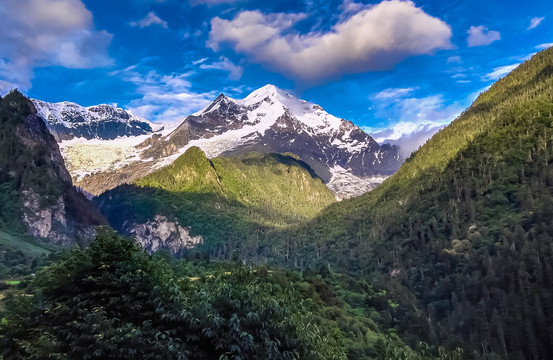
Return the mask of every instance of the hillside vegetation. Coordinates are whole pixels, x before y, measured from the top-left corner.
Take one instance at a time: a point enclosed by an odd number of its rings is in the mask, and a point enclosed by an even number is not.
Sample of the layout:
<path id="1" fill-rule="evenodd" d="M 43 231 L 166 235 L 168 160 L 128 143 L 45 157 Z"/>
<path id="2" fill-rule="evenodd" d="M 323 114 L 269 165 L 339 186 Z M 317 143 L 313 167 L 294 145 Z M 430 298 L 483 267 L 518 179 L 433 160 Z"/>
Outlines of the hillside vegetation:
<path id="1" fill-rule="evenodd" d="M 76 248 L 59 261 L 41 271 L 26 287 L 23 294 L 12 295 L 7 302 L 7 311 L 0 315 L 0 359 L 7 359 L 224 359 L 296 359 L 300 360 L 380 359 L 461 360 L 462 351 L 457 350 L 450 352 L 421 343 L 414 349 L 405 345 L 387 325 L 396 305 L 387 299 L 385 292 L 377 292 L 365 282 L 325 271 L 300 273 L 271 271 L 264 267 L 249 268 L 238 263 L 223 263 L 171 261 L 159 255 L 149 256 L 137 243 L 100 229 L 96 241 L 84 249 Z"/>
<path id="2" fill-rule="evenodd" d="M 404 326 L 401 333 L 421 334 L 432 342 L 466 347 L 468 356 L 478 358 L 536 359 L 553 357 L 553 328 L 545 319 L 553 319 L 553 221 L 553 48 L 539 53 L 494 85 L 454 122 L 436 135 L 410 157 L 398 172 L 376 190 L 357 198 L 332 205 L 317 218 L 296 232 L 286 232 L 271 241 L 273 255 L 291 248 L 305 266 L 323 261 L 342 271 L 369 276 L 402 299 L 417 299 L 398 319 Z M 418 317 L 417 311 L 423 312 L 424 317 Z"/>
<path id="3" fill-rule="evenodd" d="M 287 228 L 313 218 L 324 208 L 335 201 L 333 194 L 305 163 L 289 155 L 252 153 L 234 157 L 208 159 L 198 147 L 191 147 L 171 165 L 136 181 L 134 185 L 124 185 L 100 195 L 96 201 L 114 228 L 125 233 L 132 224 L 143 224 L 159 214 L 178 221 L 181 225 L 190 227 L 191 235 L 200 235 L 204 238 L 203 251 L 217 257 L 228 259 L 232 258 L 234 250 L 239 250 L 237 255 L 247 259 L 257 252 L 259 241 L 268 232 Z"/>

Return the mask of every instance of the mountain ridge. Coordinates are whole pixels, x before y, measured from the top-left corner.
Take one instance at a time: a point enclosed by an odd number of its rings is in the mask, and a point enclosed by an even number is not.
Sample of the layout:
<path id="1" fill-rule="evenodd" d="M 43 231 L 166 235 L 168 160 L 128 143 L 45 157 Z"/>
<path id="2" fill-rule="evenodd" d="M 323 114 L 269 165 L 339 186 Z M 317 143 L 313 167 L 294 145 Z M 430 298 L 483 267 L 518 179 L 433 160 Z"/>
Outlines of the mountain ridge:
<path id="1" fill-rule="evenodd" d="M 73 102 L 66 101 L 55 103 L 51 103 L 41 100 L 31 99 L 38 113 L 44 120 L 49 130 L 58 142 L 79 138 L 112 140 L 124 136 L 134 136 L 151 134 L 153 131 L 152 126 L 153 124 L 144 119 L 135 116 L 131 113 L 120 108 L 106 104 L 101 104 L 87 107 L 79 105 Z"/>
<path id="2" fill-rule="evenodd" d="M 290 227 L 313 217 L 326 206 L 335 201 L 333 194 L 307 164 L 290 155 L 253 153 L 232 157 L 218 157 L 209 159 L 199 147 L 191 147 L 172 164 L 137 180 L 131 185 L 122 185 L 110 190 L 94 199 L 113 227 L 122 233 L 133 236 L 149 251 L 165 248 L 176 254 L 185 253 L 198 245 L 207 253 L 231 259 L 230 244 L 242 242 L 254 242 L 268 232 Z"/>

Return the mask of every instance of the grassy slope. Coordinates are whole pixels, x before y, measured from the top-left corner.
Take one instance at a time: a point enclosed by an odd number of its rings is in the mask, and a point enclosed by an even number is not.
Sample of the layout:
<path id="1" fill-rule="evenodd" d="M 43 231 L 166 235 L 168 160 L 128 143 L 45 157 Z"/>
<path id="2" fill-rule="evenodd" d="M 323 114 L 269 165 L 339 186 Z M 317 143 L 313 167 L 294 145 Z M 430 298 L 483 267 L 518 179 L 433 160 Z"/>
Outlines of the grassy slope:
<path id="1" fill-rule="evenodd" d="M 322 209 L 334 201 L 334 197 L 330 191 L 306 164 L 290 156 L 275 154 L 250 153 L 236 157 L 220 157 L 210 160 L 206 158 L 204 153 L 197 147 L 193 147 L 180 157 L 171 165 L 136 181 L 137 185 L 144 187 L 154 187 L 173 192 L 201 193 L 214 194 L 230 201 L 235 201 L 245 206 L 254 208 L 259 211 L 277 213 L 286 218 L 292 217 L 302 220 L 314 217 Z"/>
<path id="2" fill-rule="evenodd" d="M 39 257 L 43 254 L 47 255 L 51 253 L 50 247 L 46 244 L 42 245 L 35 243 L 31 240 L 27 239 L 27 240 L 22 239 L 22 237 L 14 236 L 0 230 L 0 247 L 3 251 L 7 250 L 14 251 L 20 251 L 26 255 L 30 257 Z"/>

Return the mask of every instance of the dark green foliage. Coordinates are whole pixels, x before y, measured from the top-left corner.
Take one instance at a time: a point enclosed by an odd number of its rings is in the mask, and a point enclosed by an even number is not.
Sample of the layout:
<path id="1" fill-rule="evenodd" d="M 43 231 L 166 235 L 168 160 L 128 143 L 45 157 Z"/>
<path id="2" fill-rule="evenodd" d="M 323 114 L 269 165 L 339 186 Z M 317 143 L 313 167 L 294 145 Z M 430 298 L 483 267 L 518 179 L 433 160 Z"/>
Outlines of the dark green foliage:
<path id="1" fill-rule="evenodd" d="M 224 263 L 199 260 L 194 263 L 183 260 L 173 261 L 161 254 L 152 256 L 147 254 L 134 242 L 100 229 L 97 239 L 86 249 L 75 248 L 61 260 L 42 270 L 29 284 L 25 292 L 12 293 L 7 302 L 7 312 L 0 315 L 0 358 L 7 359 L 264 359 L 422 359 L 460 360 L 460 352 L 447 352 L 419 343 L 415 350 L 405 345 L 393 331 L 384 331 L 387 316 L 394 305 L 384 291 L 376 291 L 365 282 L 322 269 L 318 273 L 308 270 L 304 274 L 271 270 L 265 267 L 250 268 L 238 263 Z"/>
<path id="2" fill-rule="evenodd" d="M 47 358 L 70 359 L 318 359 L 345 359 L 339 338 L 331 328 L 326 329 L 318 325 L 309 310 L 310 306 L 297 292 L 278 289 L 263 277 L 239 265 L 232 266 L 230 273 L 220 272 L 197 279 L 176 276 L 170 266 L 162 259 L 149 256 L 135 243 L 108 232 L 100 231 L 96 241 L 84 249 L 75 249 L 64 259 L 43 270 L 30 284 L 31 297 L 20 295 L 8 302 L 9 312 L 3 320 L 0 330 L 0 348 L 5 359 L 40 359 Z"/>

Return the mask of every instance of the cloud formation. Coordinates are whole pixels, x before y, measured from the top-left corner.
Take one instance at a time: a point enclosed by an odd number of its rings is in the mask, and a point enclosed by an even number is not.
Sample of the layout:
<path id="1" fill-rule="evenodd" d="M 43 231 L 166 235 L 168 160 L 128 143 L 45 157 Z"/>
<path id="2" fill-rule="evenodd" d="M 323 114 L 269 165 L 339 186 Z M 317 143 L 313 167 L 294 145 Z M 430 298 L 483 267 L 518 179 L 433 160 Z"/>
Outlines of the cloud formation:
<path id="1" fill-rule="evenodd" d="M 450 56 L 449 58 L 448 56 L 447 62 L 448 64 L 455 63 L 462 63 L 462 60 L 460 56 Z"/>
<path id="2" fill-rule="evenodd" d="M 407 157 L 421 146 L 437 132 L 446 126 L 448 124 L 443 124 L 431 122 L 424 122 L 420 123 L 412 122 L 399 122 L 384 130 L 378 130 L 370 134 L 378 143 L 382 144 L 386 143 L 399 146 L 403 156 Z"/>
<path id="3" fill-rule="evenodd" d="M 528 27 L 527 26 L 527 30 L 530 30 L 535 28 L 541 24 L 541 23 L 544 19 L 544 17 L 535 17 L 533 18 L 532 18 Z"/>
<path id="4" fill-rule="evenodd" d="M 217 95 L 216 91 L 205 93 L 198 93 L 192 90 L 192 84 L 188 78 L 194 74 L 193 72 L 181 73 L 161 74 L 154 70 L 145 71 L 142 73 L 141 65 L 133 65 L 121 70 L 111 72 L 110 75 L 119 78 L 136 86 L 136 91 L 139 97 L 128 104 L 128 110 L 135 115 L 157 123 L 169 123 L 182 120 L 186 116 L 204 107 L 212 101 Z"/>
<path id="5" fill-rule="evenodd" d="M 468 34 L 467 43 L 469 47 L 483 46 L 487 46 L 493 42 L 501 39 L 501 35 L 498 31 L 488 30 L 488 28 L 482 25 L 478 26 L 471 26 L 467 32 Z"/>
<path id="6" fill-rule="evenodd" d="M 105 31 L 95 31 L 91 13 L 80 0 L 3 0 L 0 4 L 0 17 L 3 23 L 0 33 L 0 86 L 0 92 L 4 92 L 10 88 L 17 87 L 23 90 L 30 88 L 34 68 L 54 65 L 70 68 L 91 68 L 111 65 L 112 61 L 107 53 L 107 48 L 113 36 Z"/>
<path id="7" fill-rule="evenodd" d="M 370 7 L 357 7 L 349 1 L 346 11 L 358 10 L 335 25 L 328 32 L 311 32 L 307 34 L 300 34 L 293 28 L 295 24 L 306 18 L 306 14 L 264 14 L 258 11 L 244 11 L 236 15 L 234 19 L 228 20 L 217 17 L 211 20 L 211 29 L 208 45 L 217 52 L 224 43 L 230 45 L 235 52 L 245 54 L 253 62 L 262 64 L 291 78 L 310 83 L 319 83 L 348 74 L 389 69 L 407 57 L 432 53 L 441 49 L 448 49 L 452 47 L 450 40 L 452 33 L 450 27 L 444 22 L 427 14 L 411 1 L 390 0 Z"/>
<path id="8" fill-rule="evenodd" d="M 484 80 L 497 80 L 505 76 L 520 65 L 520 63 L 509 65 L 494 68 L 492 72 L 489 73 L 484 76 Z"/>
<path id="9" fill-rule="evenodd" d="M 146 17 L 140 20 L 131 22 L 130 23 L 131 26 L 143 28 L 148 27 L 154 25 L 158 25 L 167 30 L 168 26 L 167 22 L 163 20 L 159 17 L 153 12 L 149 12 Z"/>
<path id="10" fill-rule="evenodd" d="M 535 48 L 539 50 L 543 50 L 550 47 L 553 47 L 553 43 L 542 43 L 544 44 L 540 44 L 535 47 Z"/>
<path id="11" fill-rule="evenodd" d="M 399 120 L 384 128 L 364 128 L 377 142 L 398 145 L 403 155 L 408 156 L 422 145 L 439 130 L 447 125 L 460 114 L 462 110 L 461 106 L 454 104 L 447 105 L 442 95 L 434 95 L 423 97 L 416 97 L 412 96 L 415 89 L 411 91 L 396 91 L 404 89 L 387 89 L 371 97 L 376 104 L 377 114 L 388 117 L 393 116 Z M 382 94 L 395 94 L 395 96 L 388 96 L 382 97 Z"/>
<path id="12" fill-rule="evenodd" d="M 207 58 L 201 59 L 197 62 L 194 62 L 194 66 L 198 64 L 200 69 L 209 70 L 218 70 L 225 71 L 229 73 L 229 80 L 239 80 L 242 76 L 243 72 L 243 68 L 240 66 L 235 64 L 230 60 L 227 57 L 221 56 L 218 61 L 210 63 L 206 63 Z"/>
<path id="13" fill-rule="evenodd" d="M 392 88 L 386 89 L 374 95 L 374 98 L 379 100 L 386 99 L 393 99 L 403 97 L 408 95 L 412 93 L 417 89 L 413 87 L 408 87 L 410 88 Z"/>

